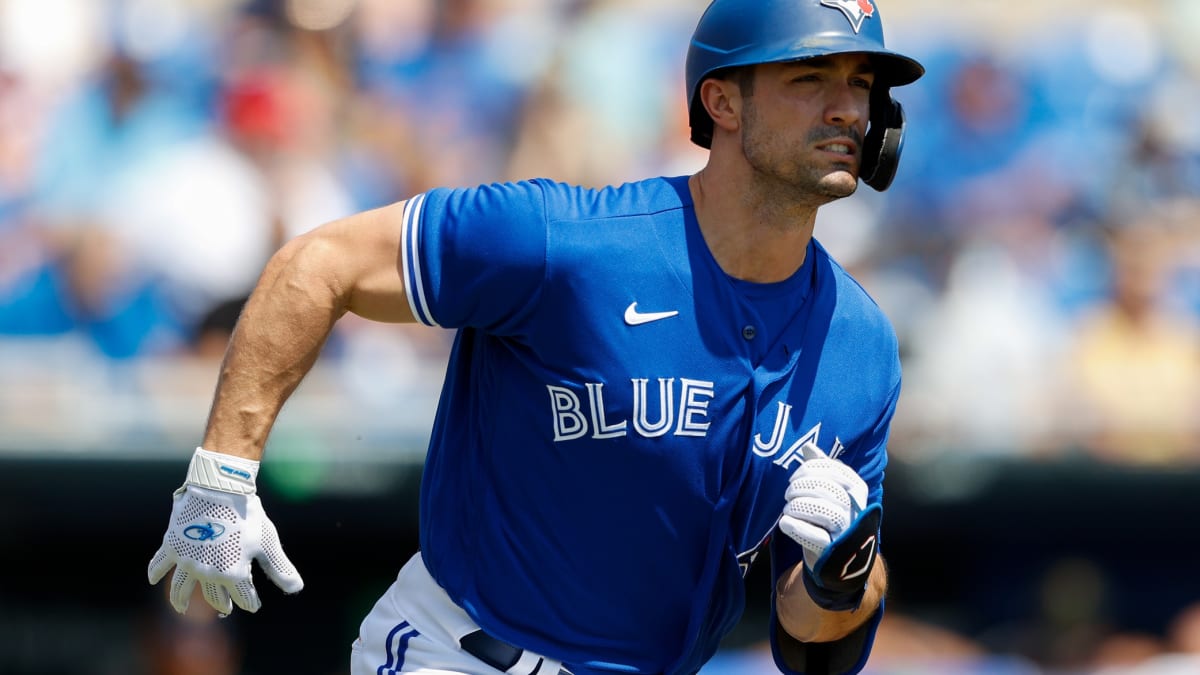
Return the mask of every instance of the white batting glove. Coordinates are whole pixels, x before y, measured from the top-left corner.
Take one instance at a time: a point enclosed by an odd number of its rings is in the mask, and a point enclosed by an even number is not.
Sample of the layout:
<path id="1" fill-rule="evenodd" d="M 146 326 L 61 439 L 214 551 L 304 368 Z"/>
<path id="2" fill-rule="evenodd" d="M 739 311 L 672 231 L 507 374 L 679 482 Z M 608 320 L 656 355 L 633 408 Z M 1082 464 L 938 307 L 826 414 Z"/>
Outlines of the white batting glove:
<path id="1" fill-rule="evenodd" d="M 297 570 L 282 550 L 276 528 L 266 515 L 256 491 L 255 481 L 260 462 L 197 448 L 192 458 L 184 485 L 175 491 L 169 526 L 162 544 L 148 565 L 149 584 L 157 584 L 171 568 L 176 568 L 171 583 L 170 602 L 179 613 L 185 613 L 196 583 L 200 584 L 206 601 L 223 616 L 230 614 L 234 604 L 246 611 L 256 612 L 262 604 L 252 581 L 251 562 L 257 560 L 270 579 L 286 593 L 296 593 L 304 587 Z"/>
<path id="2" fill-rule="evenodd" d="M 830 458 L 811 441 L 801 448 L 805 462 L 792 474 L 785 496 L 787 502 L 779 522 L 780 530 L 803 547 L 806 587 L 816 602 L 827 609 L 841 610 L 856 608 L 861 600 L 877 552 L 878 535 L 882 512 L 880 505 L 867 505 L 869 491 L 867 485 L 855 471 L 839 460 Z"/>

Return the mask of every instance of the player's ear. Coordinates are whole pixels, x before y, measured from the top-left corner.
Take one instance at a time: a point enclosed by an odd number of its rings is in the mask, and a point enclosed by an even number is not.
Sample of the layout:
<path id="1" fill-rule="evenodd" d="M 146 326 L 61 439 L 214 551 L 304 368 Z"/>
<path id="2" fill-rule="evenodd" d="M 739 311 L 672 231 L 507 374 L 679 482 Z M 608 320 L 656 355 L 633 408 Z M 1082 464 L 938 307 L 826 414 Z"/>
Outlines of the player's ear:
<path id="1" fill-rule="evenodd" d="M 699 94 L 700 102 L 714 122 L 714 137 L 718 128 L 727 131 L 736 131 L 740 126 L 740 119 L 742 99 L 739 85 L 734 78 L 720 78 L 715 77 L 704 80 L 700 86 Z"/>

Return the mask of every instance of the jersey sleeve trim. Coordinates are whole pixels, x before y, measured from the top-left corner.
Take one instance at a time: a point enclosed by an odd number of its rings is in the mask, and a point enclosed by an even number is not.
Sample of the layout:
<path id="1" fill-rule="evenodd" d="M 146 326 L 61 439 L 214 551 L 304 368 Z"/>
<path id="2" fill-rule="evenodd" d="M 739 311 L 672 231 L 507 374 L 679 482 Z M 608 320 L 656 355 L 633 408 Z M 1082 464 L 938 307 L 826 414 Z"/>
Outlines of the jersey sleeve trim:
<path id="1" fill-rule="evenodd" d="M 422 211 L 426 195 L 420 194 L 409 199 L 404 206 L 401 246 L 401 257 L 406 295 L 413 315 L 417 320 L 428 326 L 439 327 L 430 310 L 423 279 L 419 246 Z"/>

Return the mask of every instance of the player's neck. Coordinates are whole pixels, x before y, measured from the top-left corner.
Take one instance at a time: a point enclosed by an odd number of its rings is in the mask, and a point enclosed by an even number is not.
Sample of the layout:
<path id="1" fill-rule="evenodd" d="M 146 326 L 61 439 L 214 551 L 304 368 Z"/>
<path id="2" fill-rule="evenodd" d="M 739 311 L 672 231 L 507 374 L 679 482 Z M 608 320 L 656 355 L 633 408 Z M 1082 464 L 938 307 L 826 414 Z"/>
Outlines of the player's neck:
<path id="1" fill-rule="evenodd" d="M 689 185 L 700 229 L 714 258 L 726 273 L 736 278 L 761 283 L 770 283 L 787 279 L 803 264 L 808 244 L 812 237 L 816 211 L 815 207 L 784 208 L 755 197 L 754 191 L 732 177 L 723 175 L 711 165 L 690 178 Z"/>

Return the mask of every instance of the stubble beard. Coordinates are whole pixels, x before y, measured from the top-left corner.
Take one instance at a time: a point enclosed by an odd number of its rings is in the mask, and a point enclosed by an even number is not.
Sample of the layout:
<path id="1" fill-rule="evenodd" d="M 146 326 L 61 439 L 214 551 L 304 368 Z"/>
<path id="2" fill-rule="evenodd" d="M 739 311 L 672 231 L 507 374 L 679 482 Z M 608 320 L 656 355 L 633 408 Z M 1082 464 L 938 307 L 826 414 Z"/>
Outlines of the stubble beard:
<path id="1" fill-rule="evenodd" d="M 755 105 L 747 98 L 743 117 L 743 154 L 757 177 L 756 185 L 768 198 L 801 206 L 818 207 L 835 200 L 850 196 L 857 190 L 858 182 L 849 160 L 843 169 L 831 171 L 804 159 L 805 150 L 816 142 L 848 134 L 845 130 L 824 127 L 814 129 L 799 147 L 788 143 L 780 137 L 770 133 L 760 121 Z"/>

